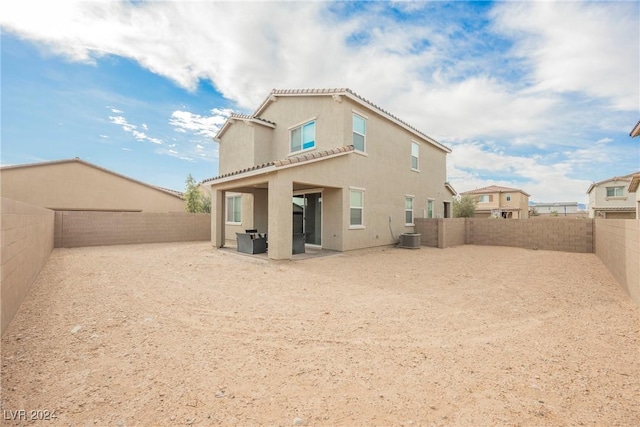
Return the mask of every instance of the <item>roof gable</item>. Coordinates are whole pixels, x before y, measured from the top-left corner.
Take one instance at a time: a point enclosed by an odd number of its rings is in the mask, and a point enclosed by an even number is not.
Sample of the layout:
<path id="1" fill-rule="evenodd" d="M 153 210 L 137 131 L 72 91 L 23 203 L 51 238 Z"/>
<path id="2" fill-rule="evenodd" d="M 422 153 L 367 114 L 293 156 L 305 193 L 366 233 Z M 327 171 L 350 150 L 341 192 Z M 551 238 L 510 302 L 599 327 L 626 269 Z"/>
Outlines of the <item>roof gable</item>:
<path id="1" fill-rule="evenodd" d="M 587 191 L 587 194 L 591 193 L 594 188 L 610 182 L 619 181 L 623 181 L 627 182 L 631 181 L 632 177 L 637 174 L 640 174 L 640 171 L 626 175 L 622 176 L 617 176 L 613 177 L 597 182 L 592 183 L 589 187 Z"/>
<path id="2" fill-rule="evenodd" d="M 273 102 L 279 97 L 323 96 L 331 96 L 335 99 L 339 99 L 343 96 L 368 109 L 377 113 L 386 119 L 410 132 L 439 149 L 451 154 L 451 149 L 438 142 L 424 133 L 383 109 L 370 101 L 347 88 L 336 88 L 334 89 L 273 89 L 251 116 L 243 116 L 248 119 L 259 120 L 263 122 L 270 123 L 276 127 L 274 123 L 259 118 L 260 114 Z M 226 128 L 228 122 L 233 118 L 233 114 L 223 126 L 214 139 L 218 139 Z"/>
<path id="3" fill-rule="evenodd" d="M 529 197 L 531 196 L 522 190 L 518 189 L 500 186 L 494 185 L 484 187 L 473 190 L 467 191 L 460 194 L 464 195 L 469 194 L 479 194 L 498 193 L 515 192 L 519 192 Z"/>
<path id="4" fill-rule="evenodd" d="M 219 142 L 219 139 L 231 125 L 237 121 L 241 121 L 247 123 L 253 123 L 265 126 L 274 129 L 276 126 L 276 124 L 270 121 L 260 118 L 261 117 L 246 115 L 242 114 L 232 113 L 214 137 L 214 141 L 215 140 Z"/>

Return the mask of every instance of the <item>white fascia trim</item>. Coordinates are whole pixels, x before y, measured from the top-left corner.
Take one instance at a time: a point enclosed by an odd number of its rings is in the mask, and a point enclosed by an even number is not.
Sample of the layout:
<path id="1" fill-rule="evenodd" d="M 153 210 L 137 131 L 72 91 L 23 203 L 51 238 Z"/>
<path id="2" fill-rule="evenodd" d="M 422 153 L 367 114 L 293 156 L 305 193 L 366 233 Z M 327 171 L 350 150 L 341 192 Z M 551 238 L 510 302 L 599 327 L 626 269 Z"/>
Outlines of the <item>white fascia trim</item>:
<path id="1" fill-rule="evenodd" d="M 265 174 L 271 172 L 276 169 L 274 165 L 258 169 L 251 171 L 222 178 L 205 183 L 204 185 L 211 186 L 236 180 L 238 179 L 250 177 L 258 175 Z"/>
<path id="2" fill-rule="evenodd" d="M 347 151 L 333 154 L 326 156 L 304 161 L 305 162 L 298 162 L 284 165 L 280 166 L 274 166 L 274 168 L 278 170 L 285 169 L 293 167 L 302 166 L 312 163 L 346 155 L 355 152 L 351 151 Z"/>

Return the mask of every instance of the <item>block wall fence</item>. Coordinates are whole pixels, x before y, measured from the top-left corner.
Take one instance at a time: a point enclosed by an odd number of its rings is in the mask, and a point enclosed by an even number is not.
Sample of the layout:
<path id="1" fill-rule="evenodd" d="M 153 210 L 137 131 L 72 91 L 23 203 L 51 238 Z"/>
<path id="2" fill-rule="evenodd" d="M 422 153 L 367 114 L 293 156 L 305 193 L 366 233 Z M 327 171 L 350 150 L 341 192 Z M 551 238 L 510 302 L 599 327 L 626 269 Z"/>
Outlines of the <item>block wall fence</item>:
<path id="1" fill-rule="evenodd" d="M 0 284 L 1 300 L 1 334 L 3 334 L 48 258 L 54 247 L 54 215 L 53 211 L 10 199 L 1 198 L 1 256 L 1 280 Z"/>
<path id="2" fill-rule="evenodd" d="M 595 219 L 596 243 L 595 253 L 598 257 L 609 270 L 623 289 L 627 292 L 639 307 L 640 305 L 640 220 Z"/>
<path id="3" fill-rule="evenodd" d="M 477 218 L 435 219 L 415 218 L 415 232 L 421 234 L 421 242 L 423 246 L 444 248 L 467 244 L 490 246 L 503 246 L 533 249 L 583 253 L 595 253 L 611 273 L 619 284 L 635 303 L 640 306 L 640 220 L 585 219 L 584 218 L 543 218 L 510 220 Z"/>
<path id="4" fill-rule="evenodd" d="M 47 260 L 53 248 L 127 244 L 199 241 L 210 241 L 210 214 L 168 213 L 156 213 L 53 211 L 2 197 L 1 238 L 1 332 L 5 331 L 29 289 Z M 425 219 L 415 218 L 415 232 L 421 234 L 421 245 L 442 248 L 466 244 L 511 246 L 529 249 L 552 250 L 596 254 L 635 303 L 640 306 L 640 220 L 600 220 L 564 218 L 511 220 L 463 218 L 449 219 Z"/>
<path id="5" fill-rule="evenodd" d="M 72 211 L 56 211 L 55 216 L 55 236 L 54 243 L 56 248 L 67 248 L 130 244 L 183 242 L 192 241 L 210 241 L 211 231 L 210 214 L 175 213 L 113 212 Z"/>

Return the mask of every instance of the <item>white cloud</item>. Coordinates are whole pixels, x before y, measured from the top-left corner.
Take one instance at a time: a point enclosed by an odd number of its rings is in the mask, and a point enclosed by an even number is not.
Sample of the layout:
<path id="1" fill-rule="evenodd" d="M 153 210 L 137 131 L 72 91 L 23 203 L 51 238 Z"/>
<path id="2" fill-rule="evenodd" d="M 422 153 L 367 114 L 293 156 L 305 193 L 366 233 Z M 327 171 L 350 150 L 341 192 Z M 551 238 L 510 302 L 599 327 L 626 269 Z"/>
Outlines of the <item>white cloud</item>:
<path id="1" fill-rule="evenodd" d="M 560 158 L 526 155 L 521 156 L 504 154 L 499 149 L 480 142 L 464 142 L 454 146 L 454 153 L 450 158 L 448 169 L 449 180 L 457 191 L 462 192 L 490 185 L 499 185 L 521 189 L 531 195 L 531 200 L 541 202 L 575 201 L 581 203 L 587 202 L 586 191 L 591 181 L 575 177 L 579 169 L 598 160 L 601 153 L 594 149 L 583 149 L 563 152 Z M 502 177 L 512 177 L 511 181 Z"/>
<path id="2" fill-rule="evenodd" d="M 138 130 L 136 125 L 130 124 L 124 116 L 108 116 L 111 123 L 118 125 L 126 132 L 131 134 L 135 139 L 142 142 L 146 141 L 151 142 L 155 144 L 162 145 L 163 141 L 159 138 L 151 137 L 145 133 Z M 143 127 L 146 129 L 146 126 Z"/>
<path id="3" fill-rule="evenodd" d="M 640 96 L 638 81 L 640 65 L 640 53 L 638 31 L 638 5 L 634 2 L 560 2 L 538 1 L 534 2 L 502 2 L 497 5 L 493 14 L 497 31 L 515 39 L 514 53 L 532 66 L 536 89 L 560 92 L 577 91 L 610 100 L 612 108 L 627 110 L 637 109 Z"/>
<path id="4" fill-rule="evenodd" d="M 210 116 L 203 116 L 186 111 L 177 110 L 172 113 L 169 122 L 170 125 L 174 126 L 175 130 L 182 133 L 190 133 L 212 139 L 233 111 L 230 109 L 213 109 Z"/>
<path id="5" fill-rule="evenodd" d="M 402 21 L 381 13 L 386 3 L 361 3 L 358 13 L 340 14 L 351 3 L 329 2 L 42 2 L 34 15 L 32 2 L 26 1 L 6 5 L 0 18 L 2 29 L 42 44 L 72 60 L 90 63 L 106 55 L 124 56 L 192 91 L 201 79 L 210 81 L 219 92 L 245 110 L 254 110 L 272 88 L 348 87 L 428 134 L 452 145 L 454 152 L 449 156 L 451 179 L 457 189 L 469 189 L 469 185 L 518 182 L 539 201 L 561 201 L 581 197 L 590 181 L 574 178 L 602 159 L 613 162 L 625 155 L 606 147 L 614 145 L 608 133 L 628 132 L 633 124 L 625 121 L 639 110 L 639 67 L 638 2 L 497 2 L 489 16 L 480 16 L 491 23 L 488 28 L 463 26 L 429 2 L 393 3 L 405 13 L 425 13 L 422 19 Z M 215 109 L 204 115 L 181 109 L 173 112 L 168 120 L 180 139 L 169 148 L 158 146 L 158 153 L 192 159 L 204 153 L 212 158 L 217 155 L 211 140 L 231 111 Z M 111 108 L 111 121 L 136 138 L 158 144 L 163 140 L 147 136 L 147 124 L 137 127 L 127 122 L 121 110 Z M 523 151 L 533 147 L 541 153 L 533 155 Z M 502 173 L 509 179 L 490 180 Z"/>

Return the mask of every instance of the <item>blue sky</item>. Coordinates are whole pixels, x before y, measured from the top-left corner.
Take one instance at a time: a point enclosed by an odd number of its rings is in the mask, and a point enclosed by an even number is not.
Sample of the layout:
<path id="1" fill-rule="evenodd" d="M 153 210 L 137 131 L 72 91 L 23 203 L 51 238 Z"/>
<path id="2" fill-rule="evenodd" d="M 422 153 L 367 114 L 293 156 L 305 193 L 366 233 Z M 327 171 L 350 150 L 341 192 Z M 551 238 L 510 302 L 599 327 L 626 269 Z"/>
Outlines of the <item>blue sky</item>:
<path id="1" fill-rule="evenodd" d="M 208 2 L 72 1 L 44 2 L 5 1 L 1 16 L 1 163 L 7 165 L 78 157 L 151 184 L 182 190 L 188 173 L 200 180 L 217 175 L 217 145 L 211 139 L 231 111 L 250 114 L 274 88 L 348 87 L 453 149 L 448 158 L 448 179 L 459 192 L 494 184 L 520 188 L 531 194 L 533 202 L 587 201 L 586 190 L 591 182 L 640 170 L 640 141 L 628 136 L 640 116 L 640 8 L 639 2 Z"/>

